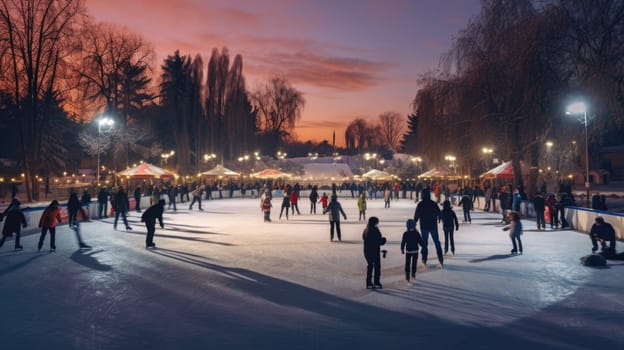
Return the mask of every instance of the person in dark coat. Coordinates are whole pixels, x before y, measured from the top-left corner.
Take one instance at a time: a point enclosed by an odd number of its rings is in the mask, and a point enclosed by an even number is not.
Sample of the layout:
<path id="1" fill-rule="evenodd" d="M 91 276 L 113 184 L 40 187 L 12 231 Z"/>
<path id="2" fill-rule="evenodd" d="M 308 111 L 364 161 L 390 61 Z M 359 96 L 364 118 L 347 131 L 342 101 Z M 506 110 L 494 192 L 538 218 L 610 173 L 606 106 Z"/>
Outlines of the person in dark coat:
<path id="1" fill-rule="evenodd" d="M 14 207 L 19 205 L 20 203 L 18 199 L 16 198 L 12 198 L 11 202 L 8 207 L 3 211 L 5 212 L 0 213 L 0 222 L 2 222 L 4 218 L 13 208 Z"/>
<path id="2" fill-rule="evenodd" d="M 420 219 L 420 225 L 423 242 L 423 246 L 421 250 L 423 263 L 426 267 L 426 263 L 428 255 L 428 240 L 430 234 L 435 244 L 438 259 L 442 267 L 443 265 L 443 258 L 441 244 L 439 240 L 438 227 L 438 220 L 440 213 L 440 209 L 437 203 L 431 200 L 431 194 L 429 189 L 424 189 L 422 192 L 422 199 L 417 206 L 414 215 L 414 220 L 417 224 Z"/>
<path id="3" fill-rule="evenodd" d="M 290 195 L 289 191 L 285 190 L 284 189 L 284 194 L 282 202 L 280 211 L 279 218 L 281 221 L 282 214 L 285 212 L 286 219 L 288 220 L 288 216 L 290 205 Z"/>
<path id="4" fill-rule="evenodd" d="M 413 219 L 408 219 L 406 223 L 407 231 L 403 233 L 401 244 L 401 254 L 406 254 L 405 265 L 405 278 L 409 284 L 411 274 L 412 279 L 415 279 L 417 270 L 418 252 L 419 247 L 422 246 L 422 238 L 420 234 L 416 229 L 416 224 Z"/>
<path id="5" fill-rule="evenodd" d="M 510 186 L 504 186 L 501 190 L 500 194 L 499 195 L 500 206 L 502 213 L 502 218 L 501 222 L 506 224 L 508 219 L 508 211 L 510 211 L 512 206 L 512 194 L 510 188 Z"/>
<path id="6" fill-rule="evenodd" d="M 544 198 L 541 192 L 538 192 L 535 196 L 533 200 L 533 205 L 536 215 L 536 219 L 537 229 L 540 230 L 545 229 L 545 207 L 546 203 Z"/>
<path id="7" fill-rule="evenodd" d="M 470 212 L 472 205 L 472 201 L 470 197 L 466 192 L 462 197 L 460 201 L 460 205 L 462 206 L 463 211 L 464 221 L 462 222 L 466 222 L 471 223 L 471 217 Z M 449 201 L 449 205 L 450 207 L 450 203 Z"/>
<path id="8" fill-rule="evenodd" d="M 127 213 L 129 209 L 129 201 L 128 196 L 124 188 L 120 186 L 114 196 L 113 207 L 115 212 L 114 225 L 114 229 L 116 229 L 119 216 L 122 216 L 123 222 L 127 230 L 132 230 L 128 223 L 127 218 Z"/>
<path id="9" fill-rule="evenodd" d="M 316 214 L 316 204 L 319 198 L 318 189 L 317 185 L 313 186 L 313 187 L 309 196 L 310 204 L 310 214 Z"/>
<path id="10" fill-rule="evenodd" d="M 343 217 L 346 221 L 347 217 L 341 205 L 337 200 L 337 195 L 332 195 L 331 200 L 327 207 L 324 209 L 323 214 L 328 213 L 329 211 L 330 233 L 330 241 L 333 241 L 334 235 L 334 228 L 335 228 L 337 235 L 338 240 L 341 241 L 340 215 L 342 214 Z"/>
<path id="11" fill-rule="evenodd" d="M 443 202 L 443 207 L 438 222 L 442 221 L 445 240 L 445 244 L 444 253 L 447 254 L 449 247 L 449 243 L 450 241 L 451 252 L 454 256 L 455 251 L 454 240 L 454 231 L 459 229 L 458 219 L 455 213 L 451 207 L 450 201 L 447 200 Z"/>
<path id="12" fill-rule="evenodd" d="M 140 205 L 141 203 L 141 190 L 140 186 L 136 186 L 135 191 L 134 189 L 133 195 L 135 202 L 135 210 L 140 213 L 141 211 Z"/>
<path id="13" fill-rule="evenodd" d="M 386 239 L 381 233 L 377 226 L 379 222 L 378 218 L 373 216 L 369 218 L 368 223 L 362 235 L 364 252 L 364 256 L 367 262 L 366 281 L 366 289 L 375 288 L 382 288 L 382 284 L 380 282 L 380 278 L 381 268 L 380 263 L 381 259 L 380 254 L 380 247 L 386 243 Z"/>
<path id="14" fill-rule="evenodd" d="M 78 199 L 76 192 L 72 189 L 67 203 L 68 218 L 68 222 L 71 228 L 77 221 L 77 215 L 79 210 L 81 210 L 81 205 L 79 200 Z"/>
<path id="15" fill-rule="evenodd" d="M 169 202 L 168 207 L 169 210 L 173 204 L 173 208 L 174 212 L 177 211 L 176 202 L 176 198 L 178 194 L 177 188 L 174 186 L 170 184 L 167 189 L 167 194 Z"/>
<path id="16" fill-rule="evenodd" d="M 606 257 L 610 255 L 615 255 L 616 249 L 616 236 L 615 231 L 612 225 L 606 222 L 602 216 L 595 217 L 595 222 L 592 227 L 589 234 L 592 244 L 592 253 L 596 252 L 598 248 L 597 243 L 600 242 L 602 250 L 602 252 Z M 609 245 L 606 243 L 609 242 Z"/>
<path id="17" fill-rule="evenodd" d="M 157 204 L 150 207 L 145 211 L 141 217 L 141 222 L 145 223 L 147 229 L 146 244 L 146 248 L 151 248 L 156 246 L 153 240 L 156 228 L 156 219 L 158 219 L 161 228 L 164 228 L 163 218 L 163 214 L 165 201 L 164 199 L 160 199 Z"/>
<path id="18" fill-rule="evenodd" d="M 88 209 L 88 207 L 91 202 L 91 196 L 87 189 L 84 189 L 80 202 L 81 202 L 81 206 L 86 206 Z"/>
<path id="19" fill-rule="evenodd" d="M 560 201 L 559 202 L 557 208 L 560 224 L 561 222 L 561 228 L 569 228 L 570 226 L 565 216 L 565 208 L 569 206 L 573 206 L 575 204 L 574 203 L 571 198 L 567 193 L 561 193 Z"/>
<path id="20" fill-rule="evenodd" d="M 101 187 L 97 197 L 98 205 L 98 217 L 99 219 L 106 218 L 107 216 L 108 193 L 104 187 Z"/>
<path id="21" fill-rule="evenodd" d="M 11 237 L 13 233 L 16 233 L 14 251 L 19 251 L 24 248 L 20 245 L 21 229 L 23 227 L 27 227 L 26 219 L 20 207 L 20 202 L 15 198 L 15 202 L 11 204 L 9 211 L 4 214 L 6 220 L 2 232 L 2 237 L 0 240 L 0 247 L 2 247 L 4 243 L 6 238 Z"/>

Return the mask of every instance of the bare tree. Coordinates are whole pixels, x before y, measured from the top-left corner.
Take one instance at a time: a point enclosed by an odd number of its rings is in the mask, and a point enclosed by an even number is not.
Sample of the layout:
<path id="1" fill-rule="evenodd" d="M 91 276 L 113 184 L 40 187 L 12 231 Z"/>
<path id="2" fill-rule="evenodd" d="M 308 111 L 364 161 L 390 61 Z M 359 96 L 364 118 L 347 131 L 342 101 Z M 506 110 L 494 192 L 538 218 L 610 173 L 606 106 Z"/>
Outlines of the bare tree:
<path id="1" fill-rule="evenodd" d="M 267 141 L 271 143 L 271 151 L 276 151 L 286 137 L 290 135 L 290 131 L 294 128 L 296 123 L 300 118 L 305 102 L 302 94 L 288 83 L 285 78 L 273 78 L 266 84 L 258 88 L 252 95 L 252 100 L 254 105 L 258 111 L 259 121 L 261 132 L 267 137 Z"/>
<path id="2" fill-rule="evenodd" d="M 378 124 L 381 138 L 387 147 L 395 153 L 400 147 L 401 138 L 406 129 L 406 119 L 397 112 L 387 111 L 378 116 Z"/>
<path id="3" fill-rule="evenodd" d="M 117 122 L 117 135 L 121 135 L 123 131 L 137 115 L 138 111 L 153 99 L 153 94 L 149 91 L 151 79 L 151 65 L 153 57 L 153 50 L 140 36 L 132 33 L 124 28 L 120 28 L 107 24 L 84 22 L 80 32 L 81 46 L 77 59 L 79 65 L 75 70 L 76 79 L 75 90 L 79 92 L 79 98 L 87 103 L 87 107 L 91 112 L 95 110 L 96 115 L 102 113 L 115 118 Z M 117 167 L 127 166 L 129 162 L 127 151 L 132 148 L 132 141 L 118 148 L 115 154 L 115 162 Z M 121 136 L 117 143 L 128 138 Z"/>
<path id="4" fill-rule="evenodd" d="M 59 76 L 64 68 L 64 60 L 73 48 L 72 41 L 75 20 L 81 12 L 81 2 L 77 0 L 0 0 L 0 41 L 3 45 L 0 68 L 4 70 L 1 81 L 1 90 L 10 91 L 18 111 L 16 115 L 18 119 L 20 144 L 25 170 L 25 181 L 28 200 L 38 198 L 38 184 L 35 175 L 40 173 L 42 155 L 41 148 L 45 132 L 50 130 L 49 124 L 50 111 L 54 106 L 58 92 Z"/>

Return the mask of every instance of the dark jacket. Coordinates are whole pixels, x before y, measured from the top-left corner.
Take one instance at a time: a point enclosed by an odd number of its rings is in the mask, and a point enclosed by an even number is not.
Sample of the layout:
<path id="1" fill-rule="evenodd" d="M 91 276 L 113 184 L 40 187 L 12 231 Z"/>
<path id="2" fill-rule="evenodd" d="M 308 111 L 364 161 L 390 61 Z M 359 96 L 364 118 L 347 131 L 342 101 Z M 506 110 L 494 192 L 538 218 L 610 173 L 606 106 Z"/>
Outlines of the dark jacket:
<path id="1" fill-rule="evenodd" d="M 121 189 L 115 194 L 114 199 L 114 207 L 115 211 L 120 212 L 127 212 L 129 209 L 129 201 L 127 193 L 122 189 Z"/>
<path id="2" fill-rule="evenodd" d="M 332 200 L 328 205 L 323 211 L 323 214 L 330 212 L 329 216 L 329 220 L 332 221 L 340 221 L 340 215 L 341 213 L 344 218 L 346 221 L 346 215 L 340 203 L 336 200 L 332 199 Z"/>
<path id="3" fill-rule="evenodd" d="M 440 214 L 440 209 L 437 203 L 431 200 L 430 193 L 428 190 L 423 190 L 422 195 L 422 201 L 418 203 L 414 215 L 414 220 L 417 224 L 420 218 L 420 224 L 421 230 L 426 229 L 430 229 L 437 228 L 438 218 Z"/>
<path id="4" fill-rule="evenodd" d="M 316 189 L 312 189 L 311 194 L 310 192 L 309 198 L 311 202 L 317 202 L 319 197 L 318 193 Z"/>
<path id="5" fill-rule="evenodd" d="M 369 257 L 379 256 L 380 250 L 380 246 L 386 244 L 386 238 L 382 236 L 380 231 L 376 226 L 371 228 L 366 228 L 363 233 L 362 236 L 364 243 L 364 256 Z"/>
<path id="6" fill-rule="evenodd" d="M 405 249 L 408 252 L 418 252 L 419 247 L 423 246 L 421 234 L 416 230 L 411 231 L 407 231 L 403 233 L 401 244 L 401 249 L 402 253 Z"/>
<path id="7" fill-rule="evenodd" d="M 594 224 L 590 231 L 590 236 L 594 239 L 599 239 L 609 243 L 608 247 L 611 251 L 615 252 L 616 238 L 615 231 L 612 225 L 606 222 L 600 224 Z"/>
<path id="8" fill-rule="evenodd" d="M 442 210 L 440 213 L 439 222 L 440 220 L 443 224 L 443 229 L 446 231 L 450 230 L 452 231 L 454 227 L 457 231 L 459 227 L 458 219 L 454 211 L 451 209 L 449 210 Z"/>
<path id="9" fill-rule="evenodd" d="M 533 202 L 534 210 L 537 212 L 541 212 L 542 214 L 545 210 L 545 200 L 543 196 L 538 194 L 534 197 Z"/>
<path id="10" fill-rule="evenodd" d="M 99 192 L 97 197 L 98 203 L 106 203 L 108 200 L 108 192 L 105 190 L 107 189 L 102 188 Z"/>
<path id="11" fill-rule="evenodd" d="M 26 219 L 22 211 L 18 208 L 13 208 L 5 214 L 6 217 L 6 221 L 3 228 L 2 234 L 6 236 L 10 235 L 15 232 L 21 232 L 21 226 L 26 227 L 27 225 Z"/>
<path id="12" fill-rule="evenodd" d="M 511 209 L 512 200 L 511 195 L 509 192 L 501 192 L 499 197 L 500 201 L 500 207 L 503 209 Z"/>
<path id="13" fill-rule="evenodd" d="M 465 193 L 462 197 L 460 202 L 464 211 L 469 211 L 472 207 L 472 201 L 470 197 L 466 194 Z"/>
<path id="14" fill-rule="evenodd" d="M 133 196 L 137 201 L 140 200 L 141 196 L 141 189 L 138 187 L 136 187 L 134 191 Z"/>
<path id="15" fill-rule="evenodd" d="M 82 196 L 81 199 L 81 205 L 86 206 L 84 205 L 88 205 L 91 201 L 91 196 L 88 191 L 84 191 Z"/>
<path id="16" fill-rule="evenodd" d="M 79 201 L 76 193 L 71 193 L 67 203 L 67 207 L 68 213 L 73 214 L 71 213 L 76 214 L 81 207 L 81 205 L 80 201 Z"/>
<path id="17" fill-rule="evenodd" d="M 163 203 L 159 201 L 160 202 L 150 207 L 142 214 L 141 218 L 141 222 L 145 222 L 149 226 L 154 226 L 157 218 L 161 227 L 164 227 L 163 220 L 163 214 L 164 208 Z"/>

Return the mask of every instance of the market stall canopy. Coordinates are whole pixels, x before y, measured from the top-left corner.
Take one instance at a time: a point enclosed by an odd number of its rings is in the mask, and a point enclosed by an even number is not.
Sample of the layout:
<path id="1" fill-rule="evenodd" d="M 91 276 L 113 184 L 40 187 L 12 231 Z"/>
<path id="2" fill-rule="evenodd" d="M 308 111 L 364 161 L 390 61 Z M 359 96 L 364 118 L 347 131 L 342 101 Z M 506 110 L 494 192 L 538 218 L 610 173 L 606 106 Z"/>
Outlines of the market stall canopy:
<path id="1" fill-rule="evenodd" d="M 418 174 L 418 178 L 443 178 L 449 176 L 448 172 L 444 170 L 440 170 L 436 168 L 427 171 L 419 175 Z"/>
<path id="2" fill-rule="evenodd" d="M 143 163 L 136 166 L 117 173 L 118 176 L 123 176 L 127 177 L 147 179 L 152 178 L 171 178 L 177 175 L 173 172 L 148 163 Z"/>
<path id="3" fill-rule="evenodd" d="M 264 170 L 251 174 L 251 178 L 252 177 L 263 179 L 275 179 L 289 177 L 292 175 L 276 169 L 264 169 Z"/>
<path id="4" fill-rule="evenodd" d="M 514 168 L 512 162 L 508 161 L 509 162 L 504 162 L 498 166 L 480 175 L 481 178 L 489 179 L 493 179 L 500 178 L 510 179 L 514 177 Z M 523 162 L 520 162 L 521 168 L 521 174 L 527 174 L 527 169 Z"/>
<path id="5" fill-rule="evenodd" d="M 393 175 L 384 171 L 374 169 L 371 170 L 361 175 L 361 177 L 365 178 L 369 178 L 373 180 L 391 180 L 393 179 Z"/>
<path id="6" fill-rule="evenodd" d="M 205 172 L 201 173 L 201 175 L 208 176 L 240 176 L 240 174 L 236 172 L 224 167 L 224 166 L 219 164 L 212 169 Z"/>
<path id="7" fill-rule="evenodd" d="M 353 179 L 353 173 L 347 164 L 341 163 L 308 163 L 303 165 L 303 175 L 299 177 L 302 180 L 312 181 L 333 180 Z"/>

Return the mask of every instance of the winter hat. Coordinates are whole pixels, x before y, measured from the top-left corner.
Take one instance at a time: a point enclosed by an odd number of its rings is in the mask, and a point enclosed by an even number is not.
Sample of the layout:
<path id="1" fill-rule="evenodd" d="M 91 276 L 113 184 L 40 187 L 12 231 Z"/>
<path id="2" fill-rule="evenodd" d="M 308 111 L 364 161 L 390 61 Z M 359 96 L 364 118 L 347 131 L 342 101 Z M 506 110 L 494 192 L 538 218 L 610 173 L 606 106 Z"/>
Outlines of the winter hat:
<path id="1" fill-rule="evenodd" d="M 416 224 L 414 220 L 412 219 L 408 219 L 406 222 L 406 226 L 408 230 L 414 230 L 416 228 Z"/>
<path id="2" fill-rule="evenodd" d="M 377 217 L 373 216 L 369 218 L 368 222 L 368 226 L 374 226 L 378 224 L 379 223 L 379 219 Z"/>
<path id="3" fill-rule="evenodd" d="M 425 200 L 430 200 L 431 198 L 430 190 L 428 189 L 424 189 L 422 192 L 422 199 Z"/>

